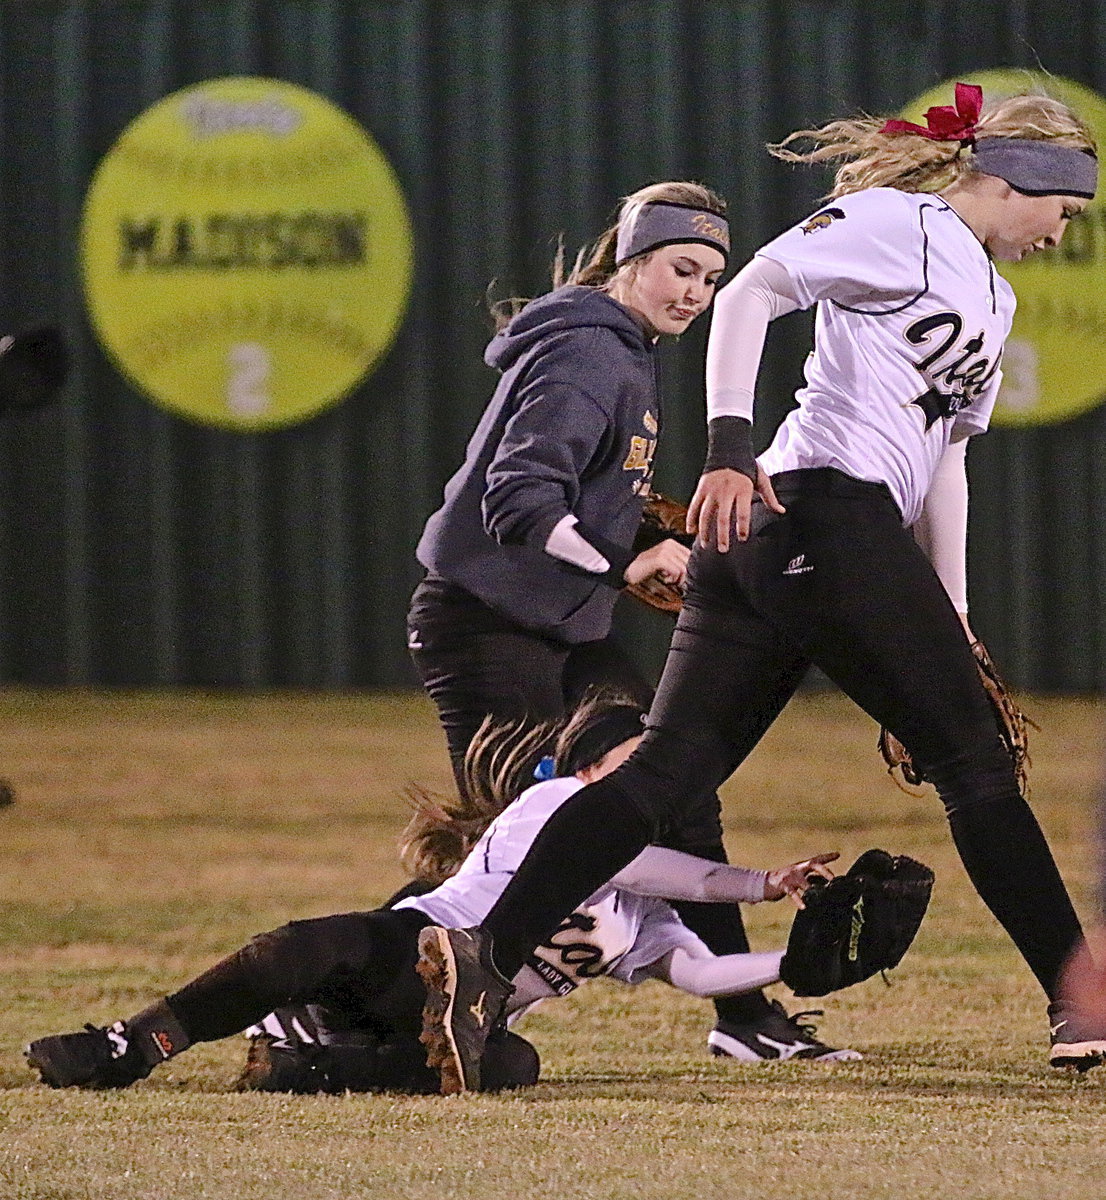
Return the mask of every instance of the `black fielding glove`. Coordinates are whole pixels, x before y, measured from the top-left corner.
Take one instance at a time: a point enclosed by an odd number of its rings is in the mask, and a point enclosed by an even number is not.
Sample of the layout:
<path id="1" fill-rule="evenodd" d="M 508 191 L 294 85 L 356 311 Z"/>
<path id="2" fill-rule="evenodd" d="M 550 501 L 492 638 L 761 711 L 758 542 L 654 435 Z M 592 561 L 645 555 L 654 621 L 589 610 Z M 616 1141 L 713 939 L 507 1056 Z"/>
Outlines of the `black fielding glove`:
<path id="1" fill-rule="evenodd" d="M 932 869 L 906 856 L 895 856 L 874 848 L 863 853 L 846 873 L 828 882 L 815 877 L 803 897 L 806 906 L 796 913 L 780 970 L 782 981 L 799 996 L 819 996 L 858 983 L 881 971 L 897 966 L 915 937 L 928 906 L 934 879 Z"/>

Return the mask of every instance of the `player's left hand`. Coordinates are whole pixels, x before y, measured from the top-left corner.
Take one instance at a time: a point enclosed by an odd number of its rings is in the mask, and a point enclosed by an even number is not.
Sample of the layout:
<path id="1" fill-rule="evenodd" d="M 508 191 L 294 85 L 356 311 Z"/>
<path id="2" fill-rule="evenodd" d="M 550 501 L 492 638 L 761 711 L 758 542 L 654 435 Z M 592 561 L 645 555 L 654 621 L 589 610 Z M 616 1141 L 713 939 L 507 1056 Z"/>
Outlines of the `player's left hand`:
<path id="1" fill-rule="evenodd" d="M 836 852 L 829 852 L 813 856 L 806 860 L 769 872 L 766 882 L 764 899 L 774 901 L 789 895 L 798 908 L 804 908 L 802 896 L 809 886 L 811 878 L 816 876 L 828 881 L 834 878 L 833 874 L 825 864 L 835 861 L 841 856 Z"/>
<path id="2" fill-rule="evenodd" d="M 771 511 L 781 514 L 787 511 L 776 497 L 769 477 L 758 464 L 756 486 L 745 473 L 726 468 L 710 471 L 701 477 L 688 509 L 687 532 L 698 535 L 704 545 L 714 544 L 721 553 L 728 552 L 731 529 L 739 542 L 747 540 L 750 528 L 752 500 L 755 491 Z"/>

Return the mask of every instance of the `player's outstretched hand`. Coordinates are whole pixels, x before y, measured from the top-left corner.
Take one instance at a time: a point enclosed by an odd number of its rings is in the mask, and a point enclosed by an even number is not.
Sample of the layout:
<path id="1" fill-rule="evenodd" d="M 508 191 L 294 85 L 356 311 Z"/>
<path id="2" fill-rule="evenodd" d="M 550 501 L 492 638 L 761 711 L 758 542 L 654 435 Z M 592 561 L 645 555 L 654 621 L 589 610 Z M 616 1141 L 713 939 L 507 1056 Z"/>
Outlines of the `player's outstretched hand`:
<path id="1" fill-rule="evenodd" d="M 787 511 L 776 497 L 769 477 L 758 464 L 756 487 L 748 476 L 741 472 L 727 468 L 710 471 L 701 477 L 689 506 L 686 532 L 697 535 L 705 545 L 714 544 L 721 553 L 729 550 L 731 528 L 739 542 L 745 541 L 749 533 L 752 500 L 754 493 L 758 493 L 770 510 L 781 514 Z"/>
<path id="2" fill-rule="evenodd" d="M 769 872 L 765 887 L 765 900 L 775 901 L 781 899 L 786 895 L 790 897 L 799 909 L 804 907 L 803 894 L 809 886 L 812 877 L 819 877 L 828 881 L 834 879 L 833 872 L 825 865 L 838 859 L 840 855 L 836 852 L 829 852 L 813 856 L 806 860 Z"/>

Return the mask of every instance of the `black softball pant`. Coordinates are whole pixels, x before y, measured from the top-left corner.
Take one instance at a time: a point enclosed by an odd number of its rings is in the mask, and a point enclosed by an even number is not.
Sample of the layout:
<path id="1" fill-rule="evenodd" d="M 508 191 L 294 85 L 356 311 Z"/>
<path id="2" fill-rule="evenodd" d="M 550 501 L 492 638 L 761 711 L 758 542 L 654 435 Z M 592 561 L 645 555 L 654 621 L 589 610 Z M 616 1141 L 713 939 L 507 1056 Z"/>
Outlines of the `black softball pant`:
<path id="1" fill-rule="evenodd" d="M 438 709 L 458 787 L 463 788 L 463 762 L 471 740 L 488 714 L 507 720 L 522 718 L 537 722 L 556 719 L 572 709 L 592 687 L 618 688 L 647 710 L 654 692 L 614 637 L 572 645 L 534 633 L 503 617 L 459 587 L 431 578 L 415 589 L 408 618 L 408 643 L 412 659 L 426 690 Z M 712 786 L 693 796 L 687 796 L 669 824 L 654 839 L 669 847 L 715 861 L 726 862 L 719 800 Z M 683 919 L 717 955 L 750 951 L 739 906 L 679 902 L 675 906 Z M 753 1021 L 768 1008 L 762 992 L 718 999 L 714 1005 L 721 1019 L 741 1023 Z"/>
<path id="2" fill-rule="evenodd" d="M 408 618 L 408 644 L 413 663 L 426 690 L 438 709 L 458 787 L 463 787 L 463 761 L 473 737 L 488 714 L 508 721 L 524 717 L 535 722 L 553 721 L 575 706 L 593 685 L 619 689 L 646 709 L 652 700 L 652 690 L 613 637 L 573 645 L 537 634 L 499 615 L 462 588 L 430 578 L 416 587 Z"/>
<path id="3" fill-rule="evenodd" d="M 328 1085 L 357 1091 L 378 1090 L 423 1094 L 439 1091 L 438 1072 L 426 1067 L 425 1052 L 418 1039 L 426 990 L 416 972 L 418 931 L 431 920 L 417 909 L 391 910 L 392 903 L 430 889 L 415 883 L 400 890 L 381 909 L 296 921 L 258 936 L 165 1000 L 190 1043 L 227 1037 L 259 1022 L 270 1011 L 294 1012 L 309 1004 L 323 1042 L 329 1045 Z M 481 1066 L 484 1090 L 494 1091 L 536 1082 L 540 1066 L 535 1048 L 517 1035 L 501 1029 L 493 1032 Z M 134 1026 L 163 1019 L 155 1007 L 131 1019 Z"/>
<path id="4" fill-rule="evenodd" d="M 640 750 L 613 775 L 578 792 L 550 821 L 485 923 L 494 936 L 497 960 L 505 971 L 583 897 L 635 856 L 659 827 L 675 819 L 683 796 L 716 787 L 740 765 L 791 696 L 810 663 L 815 664 L 865 711 L 906 745 L 944 803 L 955 843 L 973 883 L 1051 997 L 1062 964 L 1080 936 L 1079 924 L 1043 834 L 1019 791 L 958 616 L 884 485 L 860 482 L 831 469 L 783 473 L 774 483 L 787 513 L 779 516 L 756 504 L 750 539 L 724 554 L 698 545 L 693 552 L 687 595 Z M 554 894 L 547 869 L 555 860 L 561 871 Z M 619 830 L 619 840 L 597 837 L 597 830 Z"/>
<path id="5" fill-rule="evenodd" d="M 169 1006 L 191 1041 L 215 1040 L 241 1032 L 277 1008 L 297 1004 L 318 1004 L 342 1016 L 347 1026 L 369 1029 L 386 1038 L 398 1037 L 417 1038 L 426 991 L 416 971 L 418 932 L 430 919 L 416 908 L 346 913 L 290 923 L 260 935 L 167 998 Z"/>

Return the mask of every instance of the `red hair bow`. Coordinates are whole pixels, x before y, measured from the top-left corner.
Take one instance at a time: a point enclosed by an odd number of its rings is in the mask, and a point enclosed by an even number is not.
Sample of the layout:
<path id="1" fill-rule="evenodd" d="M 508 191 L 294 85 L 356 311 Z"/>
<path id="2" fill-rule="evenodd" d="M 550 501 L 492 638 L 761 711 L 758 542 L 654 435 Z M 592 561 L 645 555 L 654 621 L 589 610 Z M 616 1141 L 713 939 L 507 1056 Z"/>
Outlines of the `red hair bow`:
<path id="1" fill-rule="evenodd" d="M 976 127 L 981 111 L 983 94 L 980 86 L 957 82 L 955 86 L 955 106 L 938 106 L 929 108 L 925 115 L 926 127 L 900 120 L 888 120 L 881 129 L 880 133 L 907 133 L 914 134 L 936 141 L 958 141 L 962 144 L 974 144 Z"/>

